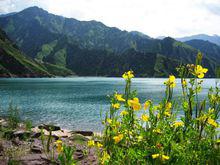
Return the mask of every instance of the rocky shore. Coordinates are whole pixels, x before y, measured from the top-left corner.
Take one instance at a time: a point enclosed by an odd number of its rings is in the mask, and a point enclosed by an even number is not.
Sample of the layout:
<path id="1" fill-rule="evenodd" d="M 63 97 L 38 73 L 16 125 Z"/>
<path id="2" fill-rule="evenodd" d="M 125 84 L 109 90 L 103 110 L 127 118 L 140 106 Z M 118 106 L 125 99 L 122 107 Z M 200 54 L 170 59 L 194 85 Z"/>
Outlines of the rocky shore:
<path id="1" fill-rule="evenodd" d="M 10 129 L 8 121 L 6 119 L 0 118 L 0 165 L 14 164 L 29 165 L 40 165 L 59 164 L 58 157 L 58 153 L 55 148 L 54 144 L 58 139 L 62 140 L 63 144 L 74 147 L 74 152 L 73 156 L 77 163 L 78 164 L 89 165 L 98 164 L 98 161 L 96 148 L 87 148 L 87 141 L 91 139 L 96 139 L 97 142 L 101 138 L 100 135 L 90 131 L 73 131 L 62 129 L 58 126 L 50 125 L 41 125 L 29 128 L 29 129 L 26 128 L 25 123 L 19 123 L 16 129 Z M 50 153 L 53 149 L 53 162 L 50 157 L 49 153 L 45 152 L 45 143 L 51 136 Z"/>

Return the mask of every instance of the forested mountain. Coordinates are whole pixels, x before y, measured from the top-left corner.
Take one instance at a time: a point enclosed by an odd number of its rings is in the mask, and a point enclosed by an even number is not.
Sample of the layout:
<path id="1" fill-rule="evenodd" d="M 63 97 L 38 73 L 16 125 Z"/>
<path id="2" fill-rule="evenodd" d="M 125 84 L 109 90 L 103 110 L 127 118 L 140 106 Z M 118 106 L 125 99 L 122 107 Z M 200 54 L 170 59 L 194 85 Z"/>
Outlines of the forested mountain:
<path id="1" fill-rule="evenodd" d="M 13 76 L 26 77 L 34 77 L 51 76 L 50 74 L 39 65 L 33 61 L 29 58 L 25 57 L 18 49 L 8 38 L 4 32 L 0 29 L 0 77 L 9 77 Z"/>
<path id="2" fill-rule="evenodd" d="M 220 62 L 220 46 L 217 45 L 208 41 L 200 40 L 196 40 L 196 39 L 194 40 L 186 41 L 185 43 L 192 46 L 193 47 L 208 55 L 211 58 L 218 61 L 219 64 Z"/>
<path id="3" fill-rule="evenodd" d="M 172 73 L 175 74 L 175 67 L 181 63 L 193 63 L 199 48 L 191 46 L 186 43 L 179 42 L 172 38 L 168 37 L 162 40 L 150 38 L 149 36 L 136 31 L 129 32 L 118 29 L 114 27 L 106 27 L 103 23 L 95 21 L 81 21 L 71 18 L 67 18 L 51 14 L 41 8 L 35 7 L 31 7 L 20 12 L 0 17 L 0 25 L 11 39 L 17 44 L 20 49 L 33 59 L 38 61 L 38 63 L 45 63 L 69 69 L 80 76 L 118 76 L 128 69 L 134 70 L 137 76 L 158 77 L 162 77 L 167 76 Z M 216 57 L 205 52 L 204 61 L 205 66 L 209 68 L 208 77 L 211 77 L 215 76 Z"/>
<path id="4" fill-rule="evenodd" d="M 39 63 L 24 55 L 13 42 L 10 41 L 10 40 L 5 33 L 5 32 L 0 29 L 0 77 L 50 77 L 56 75 L 68 75 L 72 74 L 72 72 L 64 68 L 50 64 L 44 63 Z M 60 74 L 60 70 L 62 70 L 62 74 Z"/>

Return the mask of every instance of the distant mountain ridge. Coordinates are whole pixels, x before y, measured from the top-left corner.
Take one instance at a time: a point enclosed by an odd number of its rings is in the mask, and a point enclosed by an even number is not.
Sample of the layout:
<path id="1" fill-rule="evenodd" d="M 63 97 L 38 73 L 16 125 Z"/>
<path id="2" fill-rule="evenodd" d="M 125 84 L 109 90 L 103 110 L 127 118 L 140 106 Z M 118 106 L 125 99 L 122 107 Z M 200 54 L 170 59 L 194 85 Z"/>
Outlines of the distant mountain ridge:
<path id="1" fill-rule="evenodd" d="M 220 46 L 216 45 L 218 44 L 210 43 L 212 42 L 202 40 L 194 39 L 195 40 L 191 40 L 184 42 L 187 44 L 199 50 L 205 54 L 208 54 L 210 58 L 214 59 L 215 61 L 216 59 L 219 64 L 220 62 Z"/>
<path id="2" fill-rule="evenodd" d="M 216 35 L 210 36 L 211 35 L 201 34 L 197 34 L 199 35 L 194 35 L 180 38 L 176 38 L 176 40 L 183 42 L 184 42 L 197 39 L 198 40 L 208 41 L 217 45 L 220 46 L 220 36 Z"/>
<path id="3" fill-rule="evenodd" d="M 48 13 L 47 11 L 37 7 L 32 7 L 8 16 L 0 17 L 0 26 L 17 45 L 23 51 L 31 58 L 43 63 L 47 63 L 64 68 L 70 69 L 78 75 L 88 76 L 118 76 L 128 69 L 133 69 L 138 76 L 153 77 L 164 77 L 170 74 L 176 74 L 175 68 L 178 64 L 185 63 L 194 63 L 198 49 L 186 43 L 179 42 L 172 38 L 168 37 L 161 40 L 151 38 L 143 33 L 134 31 L 130 32 L 124 31 L 114 27 L 109 27 L 100 22 L 94 21 L 81 21 L 71 18 L 67 18 Z M 204 66 L 209 68 L 208 77 L 214 77 L 215 75 L 216 58 L 220 58 L 219 55 L 213 56 L 206 53 L 204 57 Z"/>

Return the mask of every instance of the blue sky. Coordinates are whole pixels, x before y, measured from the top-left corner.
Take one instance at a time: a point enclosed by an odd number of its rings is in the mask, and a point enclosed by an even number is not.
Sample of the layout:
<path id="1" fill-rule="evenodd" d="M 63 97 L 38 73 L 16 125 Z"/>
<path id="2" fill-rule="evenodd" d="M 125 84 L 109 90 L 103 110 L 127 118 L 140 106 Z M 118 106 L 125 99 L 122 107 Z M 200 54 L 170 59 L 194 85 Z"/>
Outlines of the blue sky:
<path id="1" fill-rule="evenodd" d="M 81 20 L 96 20 L 102 22 L 108 26 L 117 27 L 123 30 L 132 31 L 134 30 L 142 32 L 153 37 L 162 36 L 180 37 L 203 33 L 211 35 L 215 34 L 220 35 L 220 0 L 0 0 L 0 14 L 19 11 L 31 6 L 38 6 L 52 13 Z"/>

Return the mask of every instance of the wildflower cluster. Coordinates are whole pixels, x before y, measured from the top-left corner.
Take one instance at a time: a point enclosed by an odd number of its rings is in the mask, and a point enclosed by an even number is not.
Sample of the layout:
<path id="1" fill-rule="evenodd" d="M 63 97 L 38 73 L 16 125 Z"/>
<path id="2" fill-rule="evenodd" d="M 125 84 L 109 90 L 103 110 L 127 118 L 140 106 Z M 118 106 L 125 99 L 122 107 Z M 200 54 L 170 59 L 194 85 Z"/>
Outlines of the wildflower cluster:
<path id="1" fill-rule="evenodd" d="M 219 139 L 216 139 L 217 135 L 217 129 L 219 125 L 217 121 L 220 109 L 220 102 L 219 89 L 217 84 L 215 89 L 211 88 L 208 94 L 208 97 L 203 100 L 199 99 L 199 94 L 202 89 L 202 83 L 199 79 L 203 78 L 208 69 L 201 67 L 201 55 L 199 54 L 195 65 L 182 66 L 178 69 L 181 77 L 182 95 L 179 100 L 173 100 L 173 91 L 176 86 L 176 79 L 174 75 L 170 75 L 168 80 L 164 83 L 166 87 L 164 98 L 155 106 L 152 100 L 147 99 L 142 103 L 138 97 L 136 91 L 131 91 L 131 84 L 134 74 L 131 70 L 123 74 L 126 84 L 124 93 L 115 93 L 110 98 L 110 109 L 106 114 L 104 121 L 105 128 L 103 134 L 103 141 L 100 159 L 100 164 L 215 164 L 220 161 L 220 147 L 218 144 Z M 91 141 L 87 145 L 92 146 L 98 145 Z M 187 79 L 190 74 L 194 78 Z M 177 117 L 182 113 L 181 117 Z"/>

